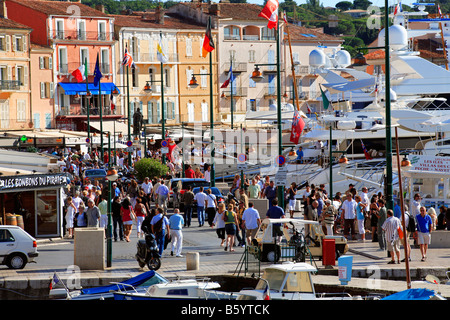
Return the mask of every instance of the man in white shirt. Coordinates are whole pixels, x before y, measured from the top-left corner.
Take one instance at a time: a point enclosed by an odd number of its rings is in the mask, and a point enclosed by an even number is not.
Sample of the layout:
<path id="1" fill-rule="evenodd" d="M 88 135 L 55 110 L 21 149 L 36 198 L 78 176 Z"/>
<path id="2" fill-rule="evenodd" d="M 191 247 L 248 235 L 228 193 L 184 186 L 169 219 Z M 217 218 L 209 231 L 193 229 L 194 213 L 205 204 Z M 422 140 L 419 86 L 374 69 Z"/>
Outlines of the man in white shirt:
<path id="1" fill-rule="evenodd" d="M 421 197 L 419 193 L 417 193 L 414 195 L 414 199 L 411 202 L 411 208 L 410 212 L 412 217 L 414 217 L 419 214 L 420 214 L 421 201 Z"/>
<path id="2" fill-rule="evenodd" d="M 211 174 L 211 165 L 209 165 L 207 169 L 206 171 L 205 169 L 204 176 L 205 180 L 209 182 L 210 182 Z"/>
<path id="3" fill-rule="evenodd" d="M 352 198 L 352 194 L 348 193 L 346 197 L 346 199 L 343 203 L 341 208 L 342 212 L 341 216 L 344 220 L 344 236 L 346 236 L 350 241 L 349 237 L 349 233 L 351 232 L 352 240 L 356 240 L 355 234 L 356 234 L 355 228 L 356 208 L 357 204 L 355 200 Z"/>
<path id="4" fill-rule="evenodd" d="M 158 206 L 163 208 L 164 209 L 164 213 L 167 213 L 167 201 L 169 193 L 169 190 L 167 186 L 163 183 L 162 182 L 156 191 L 156 192 L 158 199 Z"/>
<path id="5" fill-rule="evenodd" d="M 251 244 L 251 242 L 256 236 L 259 227 L 261 223 L 261 221 L 260 216 L 258 210 L 254 209 L 252 201 L 251 203 L 250 201 L 248 205 L 249 207 L 244 212 L 242 217 L 243 223 L 242 227 L 246 229 L 246 233 L 247 245 Z"/>
<path id="6" fill-rule="evenodd" d="M 207 199 L 207 195 L 202 191 L 204 190 L 203 187 L 200 187 L 200 189 L 198 193 L 194 195 L 194 201 L 196 201 L 197 205 L 197 212 L 199 224 L 199 227 L 202 227 L 204 223 L 205 217 L 205 206 Z"/>
<path id="7" fill-rule="evenodd" d="M 370 223 L 369 213 L 370 207 L 370 201 L 368 195 L 368 191 L 367 187 L 363 187 L 362 190 L 361 199 L 361 203 L 363 203 L 365 205 L 364 210 L 365 216 L 365 220 L 364 225 L 366 230 L 371 230 Z"/>
<path id="8" fill-rule="evenodd" d="M 150 195 L 152 191 L 153 186 L 152 183 L 148 177 L 147 176 L 144 180 L 144 181 L 141 186 L 144 192 L 146 197 L 147 197 L 148 201 L 150 201 Z"/>
<path id="9" fill-rule="evenodd" d="M 209 225 L 211 227 L 216 213 L 217 203 L 216 196 L 212 193 L 210 188 L 209 188 L 206 193 L 207 194 L 206 203 L 206 212 Z"/>

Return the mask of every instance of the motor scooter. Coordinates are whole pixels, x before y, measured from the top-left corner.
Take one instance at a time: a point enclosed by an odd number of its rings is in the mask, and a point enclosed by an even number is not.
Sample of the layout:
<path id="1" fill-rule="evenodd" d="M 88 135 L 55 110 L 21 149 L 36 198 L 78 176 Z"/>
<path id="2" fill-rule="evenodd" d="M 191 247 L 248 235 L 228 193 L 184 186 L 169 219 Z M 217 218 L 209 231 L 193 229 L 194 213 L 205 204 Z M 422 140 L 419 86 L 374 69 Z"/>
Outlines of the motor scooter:
<path id="1" fill-rule="evenodd" d="M 143 269 L 146 264 L 149 269 L 155 271 L 159 269 L 161 265 L 160 255 L 157 244 L 156 239 L 153 233 L 145 233 L 145 240 L 139 239 L 137 245 L 137 252 L 135 257 L 138 262 L 139 266 Z"/>

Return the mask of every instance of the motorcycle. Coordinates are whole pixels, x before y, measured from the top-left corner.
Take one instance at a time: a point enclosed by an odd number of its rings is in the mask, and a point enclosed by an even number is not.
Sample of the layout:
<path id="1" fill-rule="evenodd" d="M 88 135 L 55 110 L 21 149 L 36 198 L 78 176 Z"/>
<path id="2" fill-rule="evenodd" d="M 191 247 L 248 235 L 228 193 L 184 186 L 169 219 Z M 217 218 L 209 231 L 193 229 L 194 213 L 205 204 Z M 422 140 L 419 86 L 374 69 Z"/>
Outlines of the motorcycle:
<path id="1" fill-rule="evenodd" d="M 141 268 L 144 268 L 145 264 L 151 270 L 157 271 L 161 266 L 161 262 L 156 240 L 154 234 L 150 233 L 145 233 L 145 240 L 139 239 L 137 245 L 137 252 L 135 256 L 138 263 Z"/>

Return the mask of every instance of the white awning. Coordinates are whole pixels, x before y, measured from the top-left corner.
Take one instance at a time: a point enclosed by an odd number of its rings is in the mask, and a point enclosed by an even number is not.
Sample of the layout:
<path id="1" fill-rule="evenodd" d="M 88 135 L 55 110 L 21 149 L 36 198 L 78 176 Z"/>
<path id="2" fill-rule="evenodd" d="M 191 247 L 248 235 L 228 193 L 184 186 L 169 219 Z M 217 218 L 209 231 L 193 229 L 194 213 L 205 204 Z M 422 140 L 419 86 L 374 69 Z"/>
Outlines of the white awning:
<path id="1" fill-rule="evenodd" d="M 376 82 L 376 78 L 365 78 L 367 79 L 363 79 L 355 81 L 351 81 L 339 83 L 327 83 L 321 84 L 325 87 L 332 93 L 341 92 L 352 91 L 360 89 L 367 87 L 374 86 Z"/>
<path id="2" fill-rule="evenodd" d="M 128 124 L 123 122 L 120 122 L 115 120 L 112 120 L 108 121 L 103 121 L 103 123 L 102 127 L 104 133 L 109 132 L 111 132 L 111 134 L 115 134 L 113 133 L 116 132 L 116 134 L 121 133 L 125 136 L 127 136 L 128 132 Z M 100 121 L 90 121 L 90 126 L 100 131 L 101 128 Z M 131 133 L 132 135 L 133 130 L 132 126 L 131 128 L 130 126 Z"/>

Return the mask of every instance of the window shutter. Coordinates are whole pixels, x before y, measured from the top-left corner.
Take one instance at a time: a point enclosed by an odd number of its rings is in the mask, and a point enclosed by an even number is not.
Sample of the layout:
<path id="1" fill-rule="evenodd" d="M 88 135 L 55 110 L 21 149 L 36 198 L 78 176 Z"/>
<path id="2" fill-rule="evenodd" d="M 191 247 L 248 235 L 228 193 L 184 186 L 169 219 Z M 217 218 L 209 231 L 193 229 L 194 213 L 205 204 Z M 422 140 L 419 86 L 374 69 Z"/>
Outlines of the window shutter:
<path id="1" fill-rule="evenodd" d="M 40 69 L 44 69 L 45 67 L 45 61 L 44 57 L 39 57 L 39 67 Z"/>
<path id="2" fill-rule="evenodd" d="M 52 120 L 51 113 L 45 113 L 45 127 L 46 129 L 50 129 L 51 128 L 51 124 Z"/>
<path id="3" fill-rule="evenodd" d="M 53 64 L 52 57 L 48 57 L 48 69 L 53 69 Z"/>
<path id="4" fill-rule="evenodd" d="M 11 37 L 9 35 L 5 35 L 6 51 L 11 51 Z"/>
<path id="5" fill-rule="evenodd" d="M 23 85 L 26 87 L 28 87 L 28 66 L 25 66 L 22 68 L 23 72 Z"/>
<path id="6" fill-rule="evenodd" d="M 45 84 L 44 82 L 40 82 L 40 96 L 42 100 L 43 98 L 44 100 L 46 91 L 45 88 Z"/>
<path id="7" fill-rule="evenodd" d="M 147 111 L 148 123 L 154 123 L 153 120 L 153 105 L 151 101 L 148 101 L 147 104 Z"/>
<path id="8" fill-rule="evenodd" d="M 12 51 L 16 51 L 17 47 L 16 49 L 16 39 L 15 41 L 16 37 L 14 36 L 10 36 L 12 37 L 11 41 L 12 39 Z"/>
<path id="9" fill-rule="evenodd" d="M 161 119 L 161 112 L 160 103 L 158 100 L 157 105 L 157 120 L 158 124 Z"/>
<path id="10" fill-rule="evenodd" d="M 176 114 L 175 111 L 175 102 L 171 102 L 172 115 L 172 119 L 175 119 Z"/>
<path id="11" fill-rule="evenodd" d="M 22 51 L 25 52 L 27 51 L 27 36 L 23 36 L 22 39 Z"/>
<path id="12" fill-rule="evenodd" d="M 49 98 L 52 98 L 50 99 L 54 98 L 54 84 L 55 83 L 51 82 L 49 84 L 50 89 L 49 92 L 50 93 Z"/>

